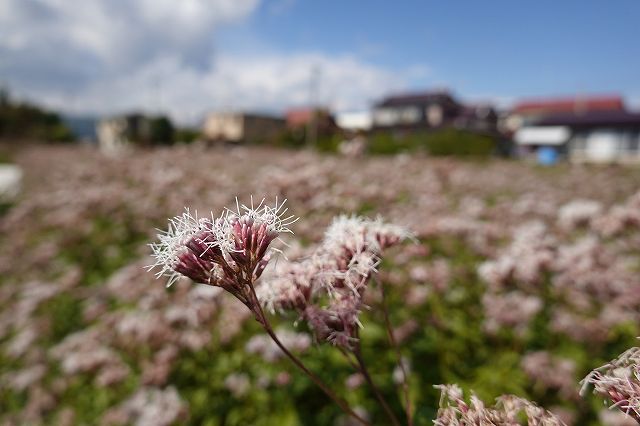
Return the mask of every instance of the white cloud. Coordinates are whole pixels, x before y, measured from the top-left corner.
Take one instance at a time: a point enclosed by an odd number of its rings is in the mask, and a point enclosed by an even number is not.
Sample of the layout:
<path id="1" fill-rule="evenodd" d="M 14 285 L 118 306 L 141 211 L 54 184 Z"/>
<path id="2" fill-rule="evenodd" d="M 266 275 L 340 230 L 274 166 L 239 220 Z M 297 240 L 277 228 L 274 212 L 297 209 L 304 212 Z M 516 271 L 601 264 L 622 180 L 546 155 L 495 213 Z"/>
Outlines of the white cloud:
<path id="1" fill-rule="evenodd" d="M 196 122 L 208 110 L 225 108 L 279 111 L 288 106 L 309 104 L 313 69 L 317 70 L 318 102 L 339 110 L 363 108 L 389 91 L 399 89 L 415 75 L 415 69 L 402 74 L 367 63 L 355 56 L 302 53 L 270 53 L 243 55 L 217 50 L 214 57 L 214 35 L 222 26 L 243 20 L 257 9 L 258 0 L 85 0 L 74 2 L 63 0 L 0 0 L 0 84 L 8 82 L 14 92 L 67 112 L 106 114 L 142 109 L 168 112 L 180 122 Z"/>
<path id="2" fill-rule="evenodd" d="M 91 84 L 78 96 L 70 98 L 66 94 L 55 91 L 40 91 L 40 99 L 52 107 L 62 107 L 71 112 L 89 111 L 101 114 L 107 114 L 141 108 L 168 112 L 179 121 L 185 123 L 196 123 L 206 111 L 220 109 L 238 109 L 279 111 L 290 106 L 305 105 L 310 102 L 310 79 L 314 69 L 318 70 L 318 102 L 337 110 L 344 110 L 365 108 L 374 100 L 393 90 L 401 89 L 404 84 L 403 76 L 379 68 L 348 56 L 334 57 L 317 54 L 273 54 L 268 56 L 248 57 L 220 55 L 206 69 L 198 69 L 190 66 L 178 58 L 163 58 L 140 67 L 135 72 Z"/>
<path id="3" fill-rule="evenodd" d="M 238 21 L 249 15 L 257 8 L 258 0 L 85 0 L 79 1 L 57 0 L 1 0 L 0 5 L 0 73 L 0 78 L 22 88 L 54 87 L 71 93 L 96 79 L 120 76 L 163 57 L 177 56 L 189 66 L 201 67 L 207 64 L 208 56 L 204 62 L 201 53 L 211 51 L 214 33 L 220 26 Z"/>
<path id="4" fill-rule="evenodd" d="M 190 49 L 201 47 L 203 41 L 210 40 L 213 30 L 220 25 L 244 18 L 256 9 L 259 0 L 84 0 L 80 1 L 56 0 L 3 0 L 0 6 L 0 46 L 9 50 L 27 49 L 45 45 L 59 52 L 61 61 L 69 53 L 67 49 L 84 53 L 100 61 L 106 66 L 132 65 L 146 60 L 164 52 L 183 52 L 192 53 Z"/>

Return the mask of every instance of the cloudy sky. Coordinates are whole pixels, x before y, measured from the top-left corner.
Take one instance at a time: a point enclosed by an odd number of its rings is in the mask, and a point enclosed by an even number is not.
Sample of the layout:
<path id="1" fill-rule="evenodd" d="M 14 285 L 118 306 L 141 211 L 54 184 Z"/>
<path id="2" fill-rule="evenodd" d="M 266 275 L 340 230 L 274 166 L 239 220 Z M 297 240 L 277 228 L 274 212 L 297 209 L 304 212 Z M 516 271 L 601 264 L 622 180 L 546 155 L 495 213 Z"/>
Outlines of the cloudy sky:
<path id="1" fill-rule="evenodd" d="M 196 123 L 206 110 L 227 108 L 272 111 L 308 104 L 312 98 L 337 110 L 361 109 L 389 92 L 448 87 L 462 98 L 506 103 L 520 97 L 620 92 L 633 105 L 640 105 L 640 4 L 637 0 L 604 2 L 560 1 L 513 2 L 507 1 L 475 2 L 352 0 L 122 0 L 0 0 L 0 85 L 8 86 L 13 94 L 74 114 L 108 114 L 139 109 L 167 112 L 183 123 Z"/>

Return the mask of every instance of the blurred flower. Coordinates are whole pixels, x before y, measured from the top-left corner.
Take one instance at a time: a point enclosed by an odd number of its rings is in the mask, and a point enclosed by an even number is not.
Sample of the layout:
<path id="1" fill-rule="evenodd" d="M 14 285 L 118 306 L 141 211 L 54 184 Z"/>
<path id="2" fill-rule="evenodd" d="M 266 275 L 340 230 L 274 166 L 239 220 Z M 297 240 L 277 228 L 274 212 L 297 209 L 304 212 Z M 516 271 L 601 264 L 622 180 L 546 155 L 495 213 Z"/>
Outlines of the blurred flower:
<path id="1" fill-rule="evenodd" d="M 545 389 L 557 390 L 561 392 L 566 399 L 571 399 L 577 397 L 576 380 L 575 375 L 576 365 L 573 360 L 565 358 L 555 357 L 545 351 L 537 351 L 526 354 L 520 363 L 525 373 L 538 383 L 543 385 Z"/>
<path id="2" fill-rule="evenodd" d="M 398 384 L 402 384 L 405 380 L 405 371 L 408 377 L 411 373 L 411 364 L 410 359 L 406 358 L 407 357 L 402 357 L 399 362 L 401 365 L 396 366 L 393 371 L 392 376 L 394 383 Z"/>
<path id="3" fill-rule="evenodd" d="M 266 362 L 273 362 L 285 356 L 281 350 L 269 336 L 265 335 L 255 335 L 250 338 L 245 345 L 245 349 L 248 353 L 260 355 Z M 276 334 L 285 347 L 292 351 L 302 352 L 306 351 L 311 345 L 311 340 L 308 334 L 302 333 L 297 333 L 284 329 L 278 329 Z"/>
<path id="4" fill-rule="evenodd" d="M 249 377 L 243 373 L 233 373 L 226 377 L 224 381 L 225 386 L 231 393 L 234 397 L 239 398 L 243 396 L 249 391 L 251 384 Z"/>
<path id="5" fill-rule="evenodd" d="M 520 425 L 520 419 L 524 416 L 530 426 L 564 426 L 563 422 L 553 414 L 524 399 L 511 395 L 505 395 L 498 398 L 496 404 L 492 407 L 488 407 L 473 393 L 468 404 L 463 398 L 463 393 L 459 386 L 455 385 L 440 385 L 434 386 L 441 390 L 440 409 L 439 407 L 437 418 L 433 423 L 437 426 L 454 426 L 467 425 L 471 426 L 498 425 Z"/>
<path id="6" fill-rule="evenodd" d="M 117 407 L 111 409 L 105 413 L 102 419 L 102 424 L 133 424 L 137 426 L 169 426 L 186 420 L 187 410 L 185 403 L 180 398 L 175 388 L 171 387 L 161 389 L 150 387 L 143 387 Z"/>
<path id="7" fill-rule="evenodd" d="M 603 210 L 601 203 L 591 200 L 574 200 L 560 207 L 558 214 L 558 222 L 560 226 L 566 230 L 572 230 L 580 226 L 589 225 L 590 221 L 597 217 Z"/>
<path id="8" fill-rule="evenodd" d="M 338 346 L 350 348 L 357 339 L 357 330 L 360 325 L 358 317 L 363 304 L 364 292 L 372 275 L 376 273 L 384 250 L 412 236 L 405 228 L 383 222 L 380 218 L 374 220 L 353 216 L 338 216 L 326 230 L 323 241 L 312 255 L 301 262 L 282 268 L 271 276 L 267 277 L 258 289 L 258 297 L 264 306 L 272 312 L 290 309 L 296 310 L 308 323 L 319 341 L 329 341 Z M 320 307 L 319 302 L 324 297 L 328 297 L 328 303 Z"/>
<path id="9" fill-rule="evenodd" d="M 365 383 L 365 379 L 363 375 L 360 373 L 353 373 L 347 377 L 345 381 L 345 385 L 349 390 L 353 390 L 361 386 Z"/>
<path id="10" fill-rule="evenodd" d="M 284 371 L 281 371 L 276 375 L 275 380 L 275 384 L 278 386 L 284 386 L 288 385 L 291 381 L 291 376 L 288 372 Z"/>

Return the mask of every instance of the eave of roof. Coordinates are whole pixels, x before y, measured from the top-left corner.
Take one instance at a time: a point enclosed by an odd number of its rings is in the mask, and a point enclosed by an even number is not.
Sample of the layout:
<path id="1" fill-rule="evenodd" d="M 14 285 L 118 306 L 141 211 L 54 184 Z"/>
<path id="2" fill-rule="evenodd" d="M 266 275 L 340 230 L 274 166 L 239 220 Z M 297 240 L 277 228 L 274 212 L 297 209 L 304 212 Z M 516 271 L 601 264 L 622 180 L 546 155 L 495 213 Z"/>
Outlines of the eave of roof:
<path id="1" fill-rule="evenodd" d="M 614 126 L 636 126 L 640 127 L 640 113 L 624 111 L 595 111 L 582 114 L 556 114 L 547 116 L 534 124 L 541 126 L 551 126 L 562 125 L 576 127 L 591 127 Z"/>

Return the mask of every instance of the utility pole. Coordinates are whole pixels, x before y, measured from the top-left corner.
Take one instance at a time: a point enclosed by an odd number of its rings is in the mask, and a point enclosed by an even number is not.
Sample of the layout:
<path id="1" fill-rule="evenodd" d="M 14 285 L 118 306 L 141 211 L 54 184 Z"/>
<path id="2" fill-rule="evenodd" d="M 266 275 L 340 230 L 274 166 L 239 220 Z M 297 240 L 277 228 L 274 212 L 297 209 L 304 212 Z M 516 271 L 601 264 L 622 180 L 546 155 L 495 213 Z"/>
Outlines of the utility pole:
<path id="1" fill-rule="evenodd" d="M 314 65 L 311 69 L 309 85 L 310 105 L 311 115 L 307 123 L 306 140 L 306 145 L 312 148 L 316 146 L 318 134 L 318 112 L 319 104 L 318 106 L 319 85 L 321 73 L 320 65 Z"/>

